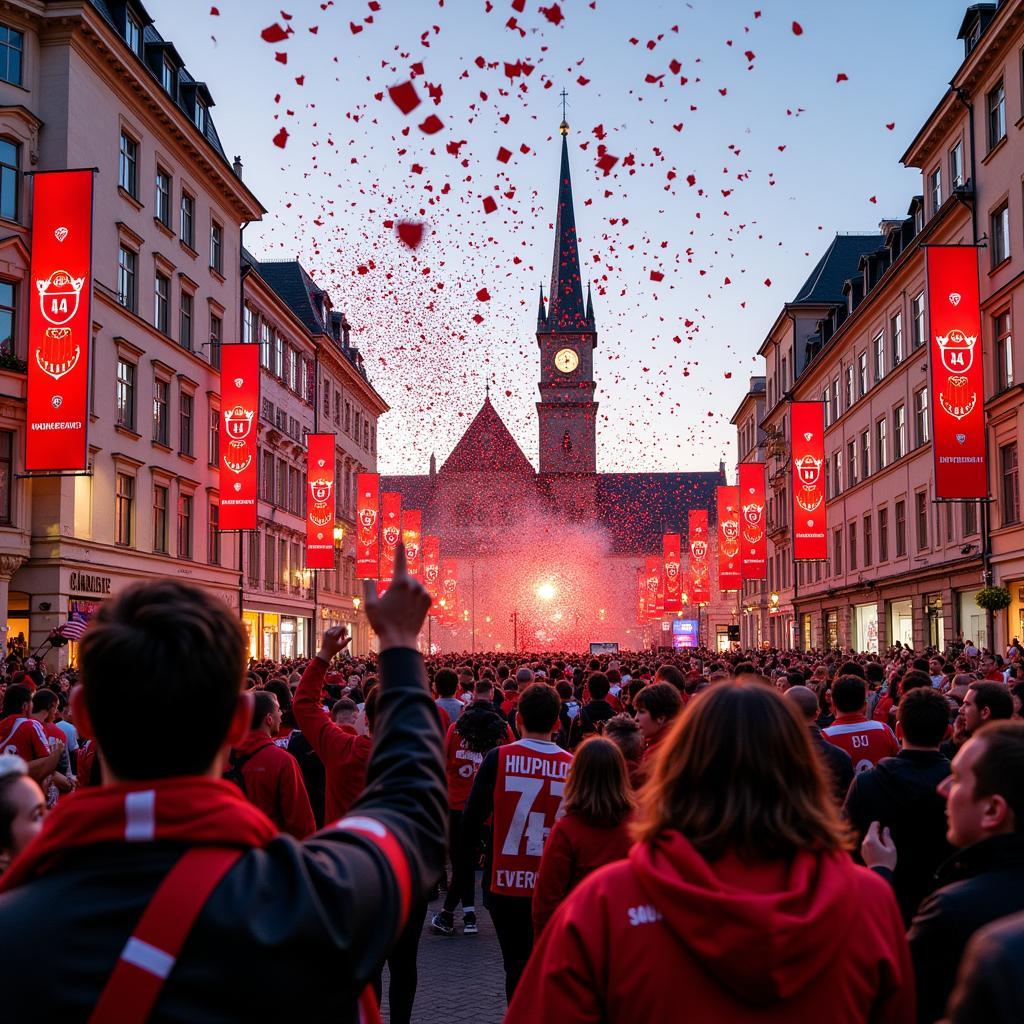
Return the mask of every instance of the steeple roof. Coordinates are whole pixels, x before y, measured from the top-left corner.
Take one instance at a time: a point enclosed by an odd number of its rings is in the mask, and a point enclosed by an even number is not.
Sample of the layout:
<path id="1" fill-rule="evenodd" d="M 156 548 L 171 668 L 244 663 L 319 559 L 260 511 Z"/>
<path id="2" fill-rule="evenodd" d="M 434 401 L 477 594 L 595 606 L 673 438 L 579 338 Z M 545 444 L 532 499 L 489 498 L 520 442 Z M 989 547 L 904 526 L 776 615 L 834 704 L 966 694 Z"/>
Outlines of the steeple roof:
<path id="1" fill-rule="evenodd" d="M 549 302 L 546 320 L 538 323 L 538 330 L 548 332 L 593 331 L 593 324 L 587 318 L 584 305 L 567 142 L 568 126 L 563 122 L 558 198 L 555 222 L 555 234 Z"/>
<path id="2" fill-rule="evenodd" d="M 439 471 L 443 474 L 454 472 L 510 472 L 534 475 L 533 468 L 490 401 L 489 396 Z"/>

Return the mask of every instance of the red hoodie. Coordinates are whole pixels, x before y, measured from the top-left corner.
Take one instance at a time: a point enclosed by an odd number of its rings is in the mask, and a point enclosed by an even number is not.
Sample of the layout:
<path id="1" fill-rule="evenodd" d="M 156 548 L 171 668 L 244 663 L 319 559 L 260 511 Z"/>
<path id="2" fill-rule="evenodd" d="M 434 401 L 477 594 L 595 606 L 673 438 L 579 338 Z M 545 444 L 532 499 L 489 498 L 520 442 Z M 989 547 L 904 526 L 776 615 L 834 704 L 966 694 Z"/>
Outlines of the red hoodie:
<path id="1" fill-rule="evenodd" d="M 557 1020 L 559 1024 L 682 1020 L 720 1024 L 866 1024 L 905 1024 L 915 1019 L 914 976 L 900 913 L 889 885 L 879 876 L 857 865 L 845 854 L 800 854 L 790 862 L 746 864 L 731 856 L 709 865 L 680 833 L 667 832 L 654 843 L 634 846 L 627 860 L 611 864 L 589 876 L 566 900 L 540 936 L 505 1018 L 505 1024 L 531 1024 L 539 1020 Z"/>
<path id="2" fill-rule="evenodd" d="M 253 730 L 246 735 L 234 752 L 242 758 L 246 758 L 241 770 L 245 785 L 245 794 L 248 800 L 267 815 L 279 829 L 301 840 L 316 831 L 316 824 L 301 771 L 296 759 L 276 745 L 263 731 Z"/>

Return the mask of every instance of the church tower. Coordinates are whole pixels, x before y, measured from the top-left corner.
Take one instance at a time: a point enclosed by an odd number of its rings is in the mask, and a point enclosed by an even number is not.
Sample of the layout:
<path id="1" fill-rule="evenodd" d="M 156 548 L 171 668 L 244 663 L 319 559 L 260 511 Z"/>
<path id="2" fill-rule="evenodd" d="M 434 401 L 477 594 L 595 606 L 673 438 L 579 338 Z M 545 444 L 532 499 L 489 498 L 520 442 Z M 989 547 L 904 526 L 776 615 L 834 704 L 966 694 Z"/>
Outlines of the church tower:
<path id="1" fill-rule="evenodd" d="M 541 363 L 540 400 L 537 404 L 539 424 L 539 466 L 541 474 L 592 474 L 596 472 L 596 415 L 598 406 L 594 399 L 593 353 L 597 339 L 589 285 L 584 306 L 567 145 L 568 125 L 564 119 L 561 124 L 561 160 L 552 270 L 547 310 L 541 293 L 538 313 L 537 336 Z"/>

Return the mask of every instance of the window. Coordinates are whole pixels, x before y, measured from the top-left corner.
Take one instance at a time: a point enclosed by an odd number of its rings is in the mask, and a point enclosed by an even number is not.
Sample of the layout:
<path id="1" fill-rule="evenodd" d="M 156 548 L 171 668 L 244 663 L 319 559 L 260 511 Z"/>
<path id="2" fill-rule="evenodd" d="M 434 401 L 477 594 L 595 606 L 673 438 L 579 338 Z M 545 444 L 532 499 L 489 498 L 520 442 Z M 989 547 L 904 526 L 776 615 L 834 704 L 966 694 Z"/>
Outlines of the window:
<path id="1" fill-rule="evenodd" d="M 161 68 L 161 81 L 164 88 L 171 97 L 176 99 L 176 83 L 177 75 L 174 67 L 169 61 L 165 59 Z"/>
<path id="2" fill-rule="evenodd" d="M 223 227 L 215 221 L 211 221 L 210 238 L 210 267 L 218 273 L 223 273 Z"/>
<path id="3" fill-rule="evenodd" d="M 11 526 L 12 520 L 12 496 L 14 433 L 10 431 L 0 431 L 0 523 Z"/>
<path id="4" fill-rule="evenodd" d="M 219 465 L 220 411 L 217 407 L 211 405 L 209 409 L 208 454 L 208 463 L 211 467 Z"/>
<path id="5" fill-rule="evenodd" d="M 135 399 L 136 365 L 126 360 L 119 358 L 117 362 L 116 395 L 116 405 L 117 425 L 134 432 L 136 423 Z"/>
<path id="6" fill-rule="evenodd" d="M 210 502 L 208 510 L 207 562 L 212 565 L 221 565 L 221 536 L 219 530 L 219 507 L 218 503 Z"/>
<path id="7" fill-rule="evenodd" d="M 838 528 L 833 531 L 833 564 L 835 575 L 841 575 L 843 571 L 842 562 L 843 564 L 842 553 L 842 530 Z"/>
<path id="8" fill-rule="evenodd" d="M 1020 522 L 1019 484 L 1018 479 L 1018 450 L 1016 442 L 999 447 L 1001 482 L 1001 525 L 1014 524 Z"/>
<path id="9" fill-rule="evenodd" d="M 115 543 L 121 546 L 133 546 L 133 515 L 135 478 L 130 475 L 117 472 L 115 486 Z"/>
<path id="10" fill-rule="evenodd" d="M 856 442 L 852 439 L 847 445 L 847 487 L 851 487 L 858 482 L 857 471 L 857 455 Z"/>
<path id="11" fill-rule="evenodd" d="M 848 560 L 849 570 L 853 571 L 857 569 L 857 523 L 851 521 L 848 525 Z"/>
<path id="12" fill-rule="evenodd" d="M 265 450 L 262 454 L 262 463 L 260 469 L 259 481 L 260 487 L 260 498 L 268 502 L 273 502 L 274 490 L 274 458 L 272 452 Z"/>
<path id="13" fill-rule="evenodd" d="M 169 447 L 169 398 L 170 386 L 169 382 L 157 376 L 154 380 L 153 418 L 153 440 L 162 445 Z"/>
<path id="14" fill-rule="evenodd" d="M 988 150 L 993 148 L 1006 136 L 1005 98 L 1004 84 L 1001 79 L 996 86 L 987 95 L 986 102 L 988 133 Z"/>
<path id="15" fill-rule="evenodd" d="M 7 26 L 0 25 L 0 80 L 19 86 L 22 86 L 22 74 L 24 43 L 23 33 Z"/>
<path id="16" fill-rule="evenodd" d="M 192 554 L 192 520 L 193 496 L 189 494 L 179 494 L 178 503 L 177 528 L 177 557 L 191 560 Z"/>
<path id="17" fill-rule="evenodd" d="M 183 392 L 179 395 L 179 451 L 184 454 L 193 455 L 193 434 L 194 400 L 193 395 Z"/>
<path id="18" fill-rule="evenodd" d="M 253 308 L 246 304 L 243 311 L 243 342 L 247 344 L 255 343 L 257 339 L 256 335 L 257 329 L 258 315 Z M 268 364 L 262 360 L 263 352 L 261 347 L 261 361 L 264 366 Z"/>
<path id="19" fill-rule="evenodd" d="M 878 334 L 874 341 L 874 378 L 876 383 L 884 377 L 885 373 L 885 339 L 884 332 Z"/>
<path id="20" fill-rule="evenodd" d="M 942 204 L 941 168 L 936 167 L 932 173 L 928 176 L 928 189 L 931 205 L 931 211 L 933 215 L 938 211 Z"/>
<path id="21" fill-rule="evenodd" d="M 879 562 L 884 562 L 888 560 L 888 511 L 887 507 L 880 507 L 877 514 L 878 520 L 878 558 Z"/>
<path id="22" fill-rule="evenodd" d="M 255 588 L 259 585 L 260 553 L 260 538 L 258 532 L 253 531 L 249 533 L 247 540 L 248 544 L 247 559 L 248 579 L 251 588 Z"/>
<path id="23" fill-rule="evenodd" d="M 924 293 L 922 292 L 912 300 L 911 308 L 912 318 L 912 349 L 916 350 L 924 345 L 925 339 L 924 321 L 925 311 L 925 304 Z"/>
<path id="24" fill-rule="evenodd" d="M 276 590 L 276 552 L 277 548 L 276 539 L 268 533 L 265 537 L 264 578 L 264 589 L 270 591 Z"/>
<path id="25" fill-rule="evenodd" d="M 16 312 L 16 287 L 13 283 L 0 280 L 0 354 L 7 355 L 16 355 L 16 347 L 15 326 L 17 321 Z"/>
<path id="26" fill-rule="evenodd" d="M 915 419 L 915 448 L 928 443 L 929 435 L 928 393 L 926 387 L 914 393 Z"/>
<path id="27" fill-rule="evenodd" d="M 868 378 L 868 357 L 866 352 L 862 352 L 859 356 L 858 361 L 858 397 L 863 397 L 866 393 L 869 387 Z"/>
<path id="28" fill-rule="evenodd" d="M 896 501 L 895 506 L 895 553 L 898 558 L 906 555 L 906 510 L 904 501 Z"/>
<path id="29" fill-rule="evenodd" d="M 137 197 L 138 179 L 137 181 L 138 143 L 122 131 L 120 138 L 119 165 L 119 186 L 133 197 Z"/>
<path id="30" fill-rule="evenodd" d="M 170 229 L 171 225 L 171 175 L 162 168 L 158 167 L 156 177 L 155 204 L 155 217 L 162 225 Z"/>
<path id="31" fill-rule="evenodd" d="M 211 312 L 210 319 L 209 360 L 212 367 L 219 368 L 221 364 L 221 349 L 223 342 L 223 321 L 221 317 Z"/>
<path id="32" fill-rule="evenodd" d="M 118 266 L 118 301 L 124 307 L 134 313 L 138 311 L 137 298 L 137 254 L 132 250 L 121 245 L 119 249 Z"/>
<path id="33" fill-rule="evenodd" d="M 1004 202 L 991 214 L 990 228 L 991 265 L 995 267 L 1010 257 L 1010 242 L 1009 211 L 1008 202 Z"/>
<path id="34" fill-rule="evenodd" d="M 195 198 L 182 190 L 180 209 L 180 239 L 190 249 L 194 249 L 194 226 Z"/>
<path id="35" fill-rule="evenodd" d="M 274 375 L 283 379 L 285 372 L 285 352 L 283 335 L 275 333 L 272 340 L 272 345 L 271 370 Z M 267 330 L 269 335 L 269 329 L 264 325 Z"/>
<path id="36" fill-rule="evenodd" d="M 835 422 L 838 418 L 840 414 L 840 381 L 838 376 L 832 381 L 832 421 Z"/>
<path id="37" fill-rule="evenodd" d="M 952 544 L 954 532 L 953 521 L 953 505 L 950 501 L 945 504 L 946 538 L 946 544 Z"/>
<path id="38" fill-rule="evenodd" d="M 839 495 L 842 491 L 842 453 L 838 451 L 833 456 L 833 495 Z"/>
<path id="39" fill-rule="evenodd" d="M 863 478 L 866 479 L 870 476 L 870 432 L 866 430 L 862 432 L 860 439 L 861 469 Z"/>
<path id="40" fill-rule="evenodd" d="M 0 139 L 0 217 L 13 221 L 18 219 L 18 203 L 20 176 L 19 171 L 20 165 L 18 145 L 6 139 Z"/>
<path id="41" fill-rule="evenodd" d="M 894 409 L 893 416 L 893 459 L 896 460 L 902 457 L 906 451 L 906 438 L 905 407 L 901 404 Z"/>
<path id="42" fill-rule="evenodd" d="M 193 321 L 194 295 L 182 289 L 180 296 L 179 343 L 182 347 L 191 351 L 193 347 Z"/>
<path id="43" fill-rule="evenodd" d="M 978 523 L 978 506 L 976 502 L 965 502 L 963 505 L 963 533 L 965 537 L 970 536 L 979 532 Z"/>
<path id="44" fill-rule="evenodd" d="M 917 550 L 922 551 L 927 549 L 929 545 L 928 514 L 928 507 L 927 492 L 920 491 L 915 493 L 915 506 L 917 541 Z"/>
<path id="45" fill-rule="evenodd" d="M 780 389 L 783 393 L 788 385 L 787 376 L 787 360 L 784 356 L 781 361 L 781 376 Z"/>
<path id="46" fill-rule="evenodd" d="M 996 391 L 1002 391 L 1012 386 L 1014 382 L 1013 368 L 1011 310 L 1007 309 L 994 317 L 995 354 L 996 372 Z"/>
<path id="47" fill-rule="evenodd" d="M 170 278 L 158 271 L 155 275 L 154 298 L 154 324 L 155 328 L 165 334 L 169 334 L 169 312 Z"/>
<path id="48" fill-rule="evenodd" d="M 275 503 L 278 507 L 283 509 L 287 507 L 287 464 L 281 459 L 277 459 L 276 474 L 276 498 Z"/>
<path id="49" fill-rule="evenodd" d="M 875 449 L 875 462 L 876 472 L 881 471 L 888 463 L 887 434 L 887 420 L 884 418 L 876 422 L 875 438 L 876 442 Z"/>
<path id="50" fill-rule="evenodd" d="M 963 152 L 963 142 L 957 142 L 955 146 L 950 150 L 949 156 L 951 187 L 955 189 L 965 184 Z"/>
<path id="51" fill-rule="evenodd" d="M 865 568 L 870 567 L 873 563 L 873 547 L 872 524 L 872 516 L 869 514 L 863 517 L 862 545 L 863 549 L 863 556 L 862 563 Z"/>
<path id="52" fill-rule="evenodd" d="M 141 24 L 129 11 L 126 15 L 125 35 L 126 41 L 133 52 L 139 54 L 142 35 Z"/>
<path id="53" fill-rule="evenodd" d="M 294 349 L 288 349 L 288 378 L 287 383 L 289 388 L 295 392 L 299 392 L 299 380 L 300 376 L 299 367 L 299 353 Z"/>
<path id="54" fill-rule="evenodd" d="M 855 400 L 855 389 L 854 385 L 855 371 L 853 365 L 849 365 L 846 371 L 846 387 L 845 406 L 847 410 L 852 406 Z"/>
<path id="55" fill-rule="evenodd" d="M 153 551 L 157 553 L 168 554 L 168 509 L 169 491 L 166 485 L 154 485 Z"/>
<path id="56" fill-rule="evenodd" d="M 206 119 L 207 109 L 205 104 L 197 98 L 195 104 L 193 119 L 196 126 L 200 132 L 205 133 L 206 127 Z"/>
<path id="57" fill-rule="evenodd" d="M 893 367 L 899 365 L 903 359 L 902 315 L 903 314 L 898 312 L 891 317 L 890 324 L 892 363 Z"/>

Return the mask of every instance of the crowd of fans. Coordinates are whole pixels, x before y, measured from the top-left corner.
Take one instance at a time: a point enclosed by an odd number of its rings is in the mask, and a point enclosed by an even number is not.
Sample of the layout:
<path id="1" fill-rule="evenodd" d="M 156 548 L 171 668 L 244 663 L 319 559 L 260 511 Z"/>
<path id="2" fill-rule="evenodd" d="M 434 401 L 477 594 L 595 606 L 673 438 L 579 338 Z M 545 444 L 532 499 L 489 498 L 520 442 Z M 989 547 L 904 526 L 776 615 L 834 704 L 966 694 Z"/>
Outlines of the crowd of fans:
<path id="1" fill-rule="evenodd" d="M 380 653 L 351 658 L 343 628 L 328 630 L 316 658 L 294 662 L 247 661 L 242 629 L 221 603 L 174 581 L 144 584 L 104 604 L 81 642 L 80 672 L 55 673 L 11 653 L 0 686 L 0 982 L 7 1020 L 128 1021 L 266 1019 L 375 1020 L 387 962 L 390 1021 L 412 1021 L 420 941 L 441 942 L 476 941 L 485 907 L 501 948 L 509 1022 L 675 1020 L 709 1021 L 1002 1022 L 1024 1021 L 1024 649 L 1016 640 L 998 655 L 961 643 L 949 651 L 668 651 L 615 654 L 444 654 L 423 659 L 415 650 L 430 600 L 399 559 L 395 580 L 382 598 L 368 592 L 366 607 Z"/>

